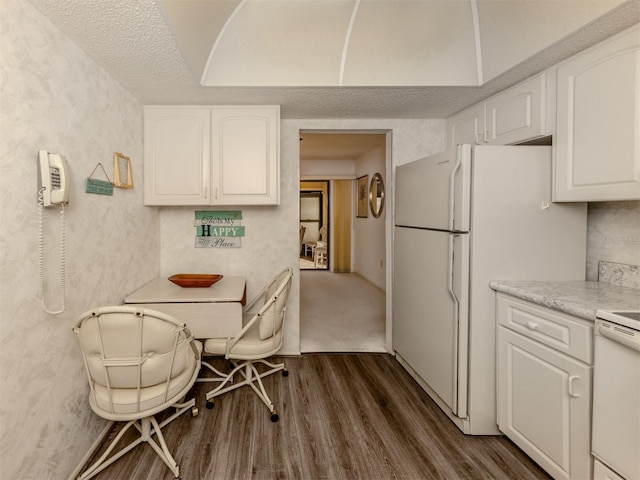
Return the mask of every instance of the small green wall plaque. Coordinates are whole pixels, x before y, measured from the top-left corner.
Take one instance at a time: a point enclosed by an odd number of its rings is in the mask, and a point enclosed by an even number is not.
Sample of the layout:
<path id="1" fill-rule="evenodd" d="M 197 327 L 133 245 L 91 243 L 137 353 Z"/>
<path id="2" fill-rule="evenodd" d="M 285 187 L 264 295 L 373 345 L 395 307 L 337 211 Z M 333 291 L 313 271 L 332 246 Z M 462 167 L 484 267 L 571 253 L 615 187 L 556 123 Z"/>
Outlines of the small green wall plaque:
<path id="1" fill-rule="evenodd" d="M 88 193 L 98 194 L 105 195 L 113 195 L 113 191 L 114 187 L 112 183 L 107 181 L 100 180 L 89 178 L 85 178 L 85 192 Z"/>

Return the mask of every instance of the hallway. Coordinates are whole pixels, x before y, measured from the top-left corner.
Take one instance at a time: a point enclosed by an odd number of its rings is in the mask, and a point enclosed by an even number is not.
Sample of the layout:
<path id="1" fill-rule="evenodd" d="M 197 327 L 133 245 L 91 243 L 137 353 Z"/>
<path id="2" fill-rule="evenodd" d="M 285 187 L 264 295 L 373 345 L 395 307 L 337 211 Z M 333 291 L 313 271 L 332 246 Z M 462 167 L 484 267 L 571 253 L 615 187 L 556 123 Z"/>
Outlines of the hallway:
<path id="1" fill-rule="evenodd" d="M 333 273 L 308 270 L 300 270 L 300 307 L 301 353 L 322 352 L 385 352 L 385 293 L 355 273 Z"/>

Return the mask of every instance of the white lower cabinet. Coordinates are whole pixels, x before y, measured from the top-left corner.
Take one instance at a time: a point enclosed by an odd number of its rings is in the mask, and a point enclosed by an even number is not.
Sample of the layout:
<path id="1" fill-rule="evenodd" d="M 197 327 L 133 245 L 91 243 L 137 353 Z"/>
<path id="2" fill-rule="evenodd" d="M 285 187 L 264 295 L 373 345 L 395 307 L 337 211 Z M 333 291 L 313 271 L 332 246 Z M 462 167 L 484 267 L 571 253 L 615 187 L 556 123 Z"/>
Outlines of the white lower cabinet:
<path id="1" fill-rule="evenodd" d="M 593 480 L 626 480 L 615 472 L 610 469 L 605 465 L 600 462 L 596 458 L 594 461 Z"/>
<path id="2" fill-rule="evenodd" d="M 591 479 L 592 469 L 590 450 L 592 374 L 592 327 L 586 321 L 499 293 L 497 306 L 498 318 L 497 364 L 498 390 L 498 428 L 555 479 Z"/>

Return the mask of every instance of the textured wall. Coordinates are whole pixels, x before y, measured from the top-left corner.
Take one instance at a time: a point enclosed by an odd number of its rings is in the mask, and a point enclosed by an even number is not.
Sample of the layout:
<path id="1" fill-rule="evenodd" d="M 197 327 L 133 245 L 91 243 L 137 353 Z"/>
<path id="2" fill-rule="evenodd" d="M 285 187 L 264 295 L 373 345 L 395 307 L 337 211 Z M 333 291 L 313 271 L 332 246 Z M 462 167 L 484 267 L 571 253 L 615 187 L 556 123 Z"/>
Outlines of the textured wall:
<path id="1" fill-rule="evenodd" d="M 391 214 L 393 207 L 392 197 L 387 197 L 385 190 L 385 204 L 379 219 L 372 216 L 367 195 L 367 218 L 357 217 L 353 219 L 353 228 L 354 252 L 353 257 L 354 271 L 382 290 L 387 291 L 386 278 L 386 217 Z M 366 153 L 356 161 L 356 177 L 367 176 L 367 189 L 369 189 L 370 183 L 375 173 L 381 173 L 386 188 L 387 183 L 386 162 L 386 149 L 382 147 Z"/>
<path id="2" fill-rule="evenodd" d="M 88 385 L 71 325 L 82 312 L 96 305 L 119 304 L 123 297 L 159 273 L 159 215 L 156 209 L 142 207 L 142 108 L 137 101 L 26 1 L 2 0 L 0 11 L 1 48 L 0 69 L 1 94 L 0 117 L 0 353 L 0 477 L 8 479 L 67 478 L 104 426 L 104 422 L 91 412 L 87 399 Z M 67 258 L 66 311 L 58 317 L 46 314 L 40 304 L 37 259 L 36 155 L 39 148 L 66 155 L 70 168 L 70 205 L 65 209 Z M 100 161 L 112 178 L 114 150 L 132 157 L 135 188 L 131 190 L 115 189 L 113 196 L 85 194 L 84 181 Z M 51 308 L 60 306 L 57 281 L 59 270 L 59 208 L 45 214 L 46 276 L 55 282 L 48 290 L 47 300 Z M 96 178 L 104 179 L 103 173 L 96 171 Z"/>
<path id="3" fill-rule="evenodd" d="M 602 260 L 612 262 L 635 265 L 640 265 L 640 201 L 628 201 L 624 202 L 598 202 L 590 203 L 588 208 L 587 269 L 587 280 L 598 281 L 598 262 Z"/>

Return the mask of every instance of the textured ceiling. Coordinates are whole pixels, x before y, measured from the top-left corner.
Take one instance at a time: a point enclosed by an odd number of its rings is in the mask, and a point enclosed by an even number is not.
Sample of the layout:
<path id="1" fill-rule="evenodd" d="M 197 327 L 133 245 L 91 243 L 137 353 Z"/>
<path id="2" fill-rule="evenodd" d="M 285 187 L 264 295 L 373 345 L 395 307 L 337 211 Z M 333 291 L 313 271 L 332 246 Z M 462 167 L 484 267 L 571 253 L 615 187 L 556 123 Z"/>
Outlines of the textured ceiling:
<path id="1" fill-rule="evenodd" d="M 117 79 L 144 104 L 280 104 L 283 118 L 444 118 L 540 71 L 597 42 L 634 24 L 639 22 L 640 0 L 629 0 L 578 31 L 549 46 L 480 87 L 449 86 L 431 87 L 202 87 L 187 60 L 189 56 L 181 51 L 172 30 L 155 0 L 28 0 Z M 232 7 L 236 0 L 214 0 Z M 169 0 L 173 2 L 206 2 L 211 0 Z M 597 2 L 605 0 L 581 0 Z"/>

